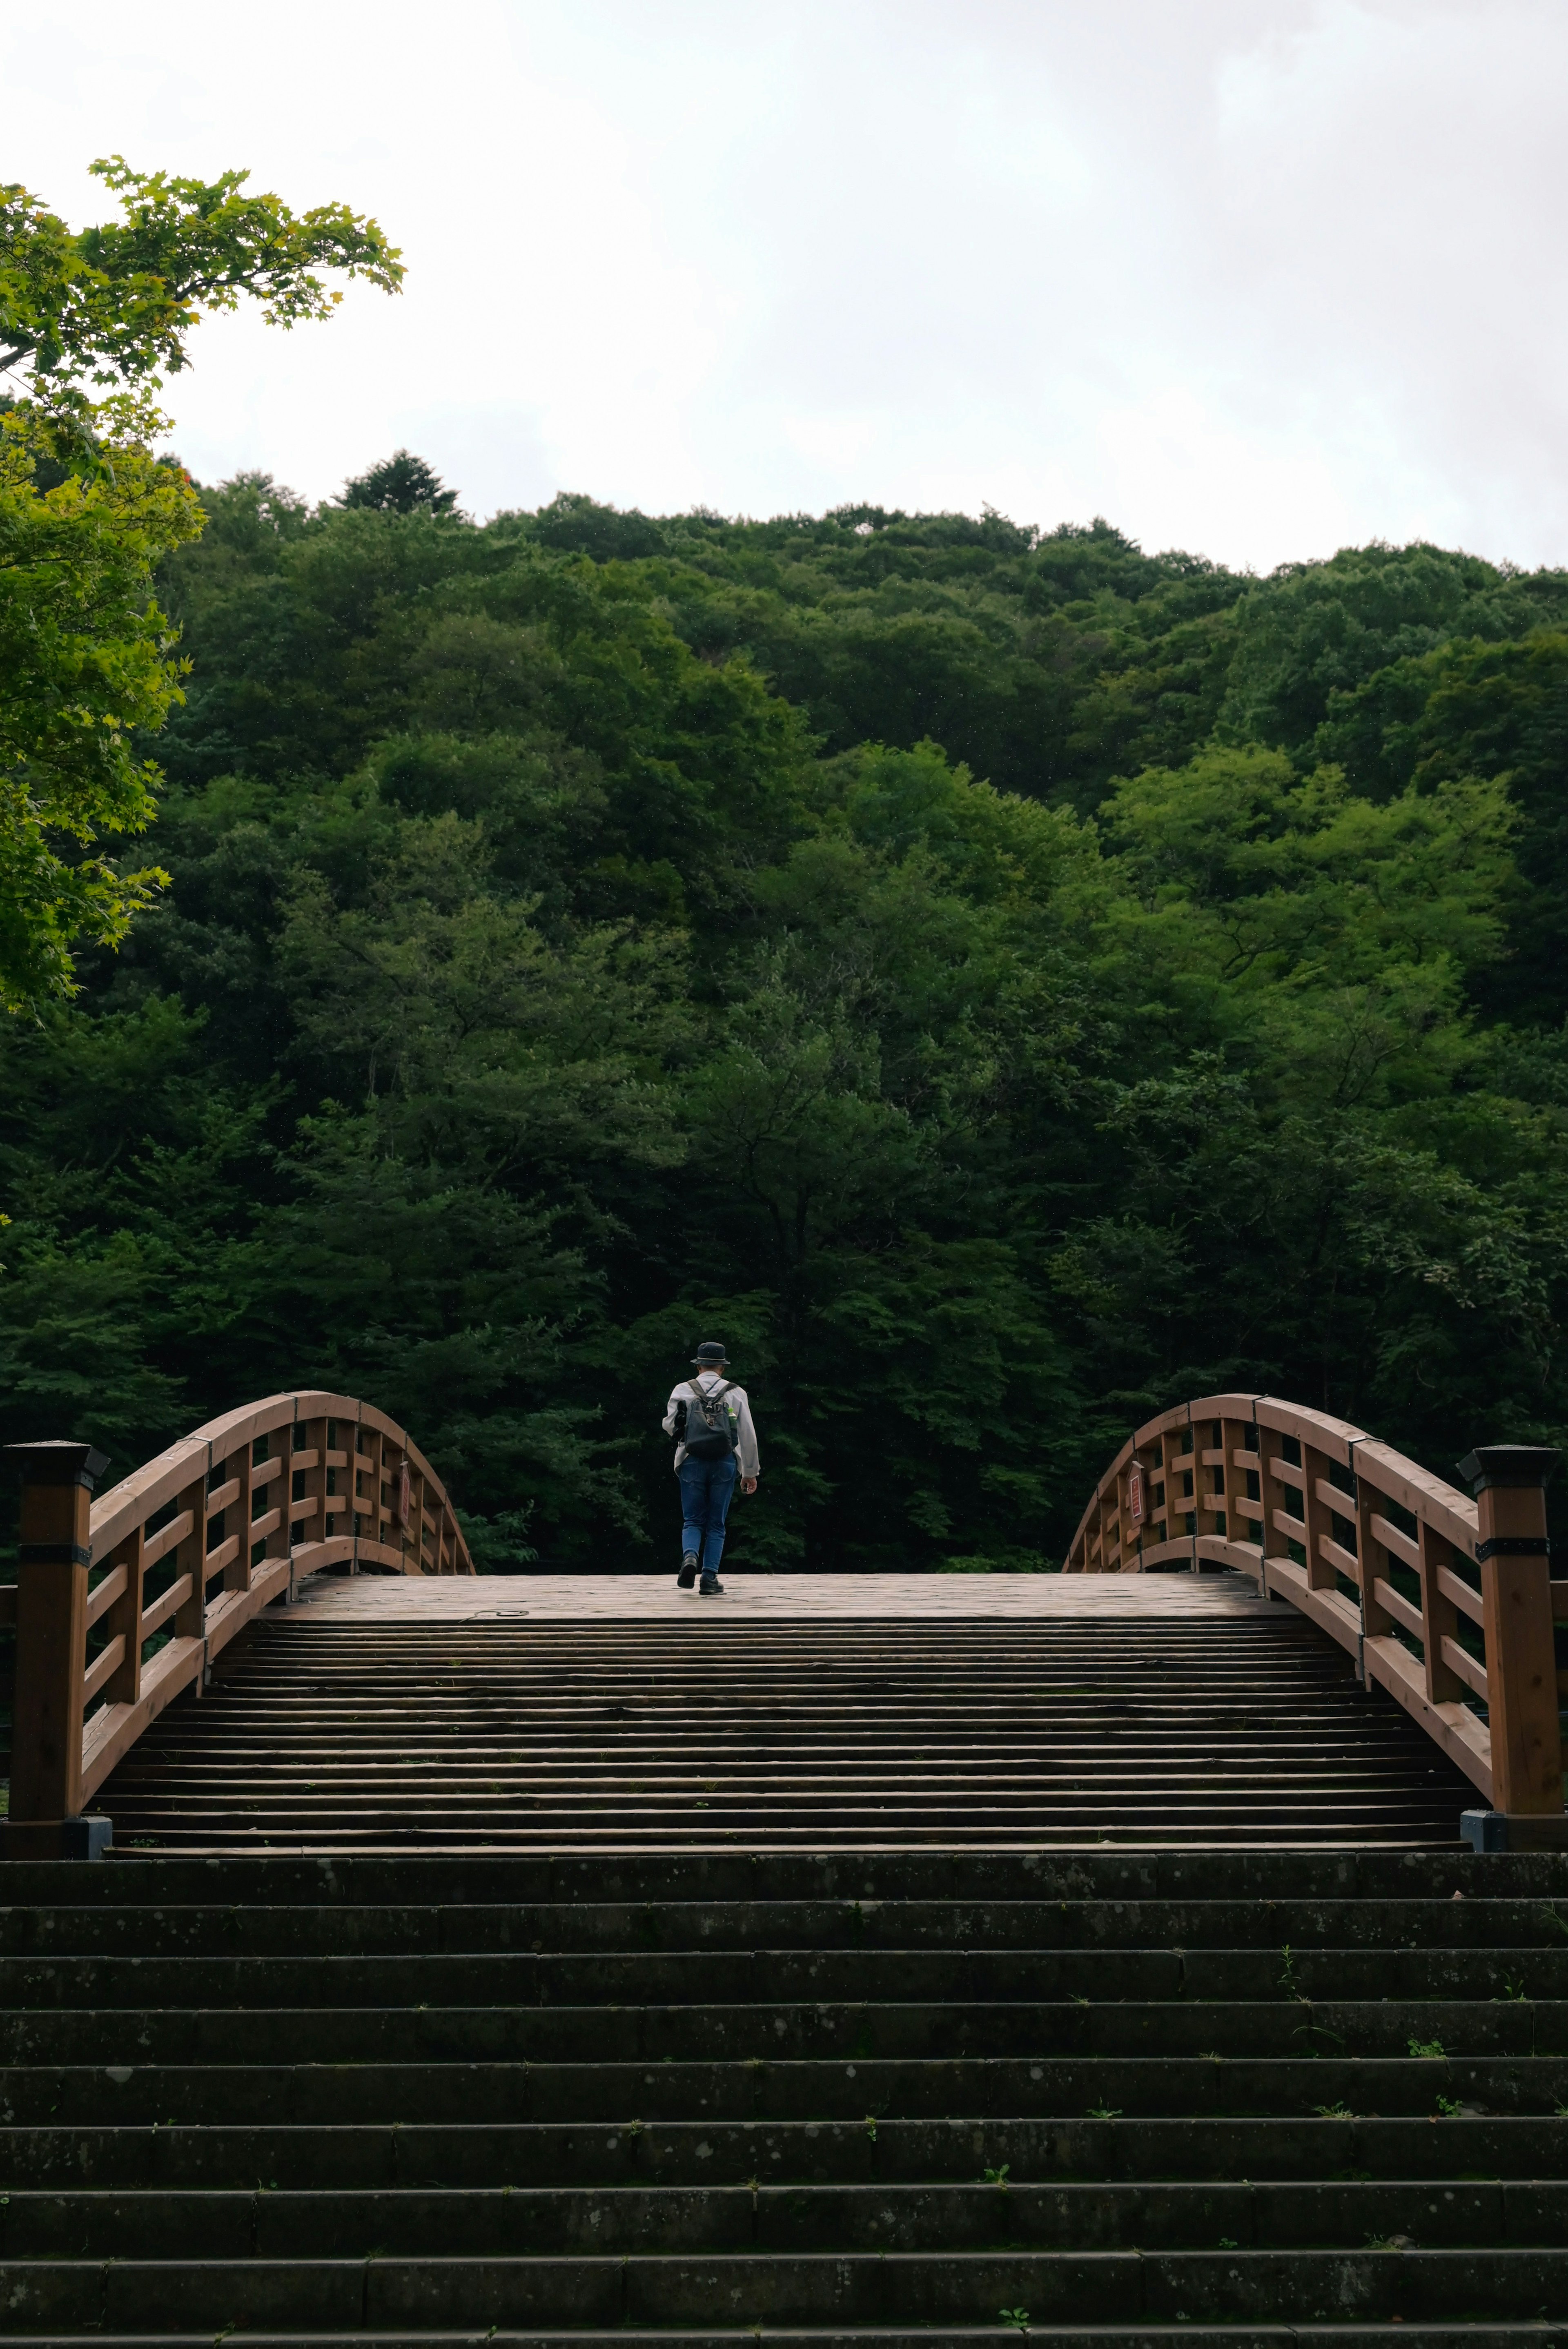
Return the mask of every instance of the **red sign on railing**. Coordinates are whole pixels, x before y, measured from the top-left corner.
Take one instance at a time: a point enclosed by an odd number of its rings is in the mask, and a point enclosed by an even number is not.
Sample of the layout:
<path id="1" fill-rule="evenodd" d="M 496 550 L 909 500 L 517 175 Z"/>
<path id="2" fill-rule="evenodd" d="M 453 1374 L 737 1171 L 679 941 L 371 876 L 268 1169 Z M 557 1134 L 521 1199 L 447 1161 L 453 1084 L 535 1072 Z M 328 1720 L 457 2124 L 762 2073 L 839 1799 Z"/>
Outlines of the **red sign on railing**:
<path id="1" fill-rule="evenodd" d="M 1140 1528 L 1146 1520 L 1146 1495 L 1144 1473 L 1140 1463 L 1135 1458 L 1130 1464 L 1128 1474 L 1128 1515 L 1130 1525 L 1135 1528 Z"/>

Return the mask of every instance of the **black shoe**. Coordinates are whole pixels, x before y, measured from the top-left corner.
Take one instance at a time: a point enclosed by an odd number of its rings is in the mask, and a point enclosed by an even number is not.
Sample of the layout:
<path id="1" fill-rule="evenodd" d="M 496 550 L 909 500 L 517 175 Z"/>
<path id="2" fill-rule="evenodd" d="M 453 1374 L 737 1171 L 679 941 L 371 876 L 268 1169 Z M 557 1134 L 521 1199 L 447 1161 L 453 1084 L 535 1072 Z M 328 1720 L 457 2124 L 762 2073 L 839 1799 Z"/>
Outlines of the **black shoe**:
<path id="1" fill-rule="evenodd" d="M 722 1595 L 724 1587 L 714 1570 L 705 1570 L 702 1575 L 699 1588 L 699 1595 Z"/>
<path id="2" fill-rule="evenodd" d="M 695 1555 L 687 1554 L 684 1557 L 677 1579 L 677 1588 L 684 1589 L 692 1589 L 696 1578 L 698 1561 Z"/>

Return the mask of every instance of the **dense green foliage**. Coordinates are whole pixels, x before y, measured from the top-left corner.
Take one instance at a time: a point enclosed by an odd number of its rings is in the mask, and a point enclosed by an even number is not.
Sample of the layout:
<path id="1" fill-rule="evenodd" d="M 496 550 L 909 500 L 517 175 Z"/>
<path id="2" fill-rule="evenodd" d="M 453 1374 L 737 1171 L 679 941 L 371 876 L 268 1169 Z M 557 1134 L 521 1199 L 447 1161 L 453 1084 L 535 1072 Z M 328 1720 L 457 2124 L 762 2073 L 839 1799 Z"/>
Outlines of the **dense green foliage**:
<path id="1" fill-rule="evenodd" d="M 757 524 L 620 513 L 576 498 L 479 527 L 403 452 L 317 512 L 258 477 L 204 494 L 210 526 L 160 574 L 192 671 L 158 750 L 170 779 L 157 836 L 173 886 L 71 1004 L 0 1032 L 0 1201 L 15 1217 L 0 1292 L 0 1364 L 16 1433 L 91 1432 L 125 1466 L 184 1424 L 249 1395 L 310 1381 L 366 1394 L 407 1419 L 452 1480 L 479 1554 L 491 1563 L 663 1563 L 675 1501 L 656 1414 L 698 1337 L 723 1336 L 754 1396 L 763 1443 L 763 1496 L 736 1511 L 737 1562 L 847 1566 L 1055 1563 L 1103 1456 L 1150 1410 L 1206 1388 L 1264 1387 L 1356 1418 L 1443 1470 L 1475 1439 L 1550 1440 L 1568 1418 L 1558 1346 L 1565 1274 L 1568 575 L 1519 575 L 1433 548 L 1367 548 L 1258 581 L 1138 549 L 1103 523 L 1040 537 L 1003 521 L 857 512 Z"/>
<path id="2" fill-rule="evenodd" d="M 259 301 L 271 324 L 327 317 L 343 295 L 316 274 L 323 266 L 397 290 L 402 264 L 377 225 L 334 203 L 296 217 L 273 194 L 247 195 L 242 171 L 211 182 L 134 171 L 117 156 L 90 167 L 120 198 L 124 219 L 76 233 L 20 183 L 0 186 L 0 1017 L 74 992 L 77 942 L 115 946 L 166 876 L 155 865 L 124 872 L 105 844 L 143 833 L 154 816 L 158 770 L 133 749 L 135 735 L 156 730 L 179 695 L 181 665 L 151 585 L 160 560 L 200 534 L 203 515 L 181 468 L 154 461 L 150 446 L 164 424 L 154 399 L 164 376 L 186 367 L 190 336 L 204 312 L 237 308 L 242 295 Z"/>

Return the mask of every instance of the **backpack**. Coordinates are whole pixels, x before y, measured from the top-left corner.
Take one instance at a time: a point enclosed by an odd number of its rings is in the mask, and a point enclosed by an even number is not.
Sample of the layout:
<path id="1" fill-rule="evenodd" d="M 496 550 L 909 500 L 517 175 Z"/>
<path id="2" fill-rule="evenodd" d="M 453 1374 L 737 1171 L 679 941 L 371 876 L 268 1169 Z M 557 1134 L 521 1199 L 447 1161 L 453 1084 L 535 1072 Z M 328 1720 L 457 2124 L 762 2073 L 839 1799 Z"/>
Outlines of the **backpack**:
<path id="1" fill-rule="evenodd" d="M 695 1381 L 689 1383 L 694 1401 L 686 1404 L 684 1440 L 687 1457 L 711 1463 L 730 1456 L 737 1445 L 731 1411 L 724 1400 L 730 1393 L 733 1382 L 727 1381 L 707 1393 Z"/>

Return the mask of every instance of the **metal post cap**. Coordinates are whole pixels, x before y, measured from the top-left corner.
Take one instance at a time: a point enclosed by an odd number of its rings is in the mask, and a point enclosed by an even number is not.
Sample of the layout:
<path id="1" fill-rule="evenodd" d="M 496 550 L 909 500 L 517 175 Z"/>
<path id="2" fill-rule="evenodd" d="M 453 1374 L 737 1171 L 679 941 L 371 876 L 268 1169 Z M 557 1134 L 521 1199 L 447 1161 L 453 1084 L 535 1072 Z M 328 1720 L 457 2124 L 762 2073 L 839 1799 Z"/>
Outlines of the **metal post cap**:
<path id="1" fill-rule="evenodd" d="M 62 1440 L 46 1440 L 29 1444 L 10 1444 L 4 1447 L 4 1456 L 15 1464 L 24 1483 L 48 1485 L 84 1485 L 90 1493 L 108 1463 L 108 1456 L 88 1444 Z"/>
<path id="2" fill-rule="evenodd" d="M 1476 1495 L 1491 1487 L 1515 1488 L 1545 1487 L 1561 1456 L 1555 1448 L 1505 1444 L 1478 1447 L 1458 1464 L 1457 1474 L 1470 1484 Z"/>

